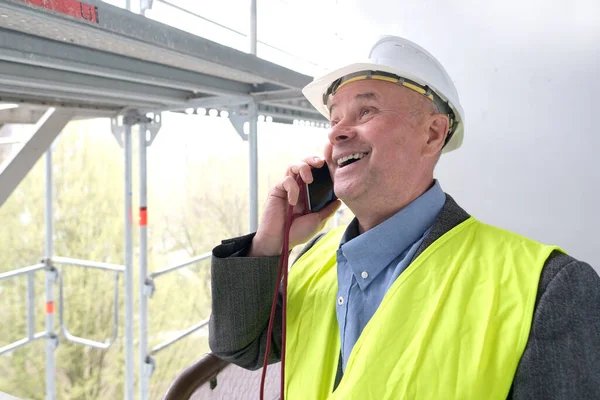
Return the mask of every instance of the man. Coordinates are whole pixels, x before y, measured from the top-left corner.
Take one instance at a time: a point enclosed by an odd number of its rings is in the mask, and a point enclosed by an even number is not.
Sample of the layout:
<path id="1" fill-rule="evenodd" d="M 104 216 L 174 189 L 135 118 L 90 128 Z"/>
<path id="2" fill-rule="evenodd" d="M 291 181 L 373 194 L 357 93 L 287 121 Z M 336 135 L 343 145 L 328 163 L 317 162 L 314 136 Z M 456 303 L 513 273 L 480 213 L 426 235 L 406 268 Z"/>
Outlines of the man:
<path id="1" fill-rule="evenodd" d="M 590 266 L 565 254 L 560 250 L 478 222 L 446 195 L 432 175 L 441 152 L 457 149 L 462 142 L 464 117 L 454 85 L 441 64 L 418 45 L 398 37 L 385 37 L 373 45 L 368 62 L 349 65 L 319 78 L 305 88 L 304 94 L 321 113 L 330 119 L 332 126 L 324 153 L 337 195 L 357 216 L 348 226 L 311 239 L 290 271 L 287 316 L 286 398 L 293 399 L 600 399 L 600 278 Z M 271 299 L 275 289 L 278 261 L 282 248 L 287 203 L 295 205 L 295 212 L 303 211 L 296 176 L 309 184 L 312 180 L 311 167 L 323 166 L 322 158 L 308 158 L 289 167 L 286 177 L 270 191 L 258 232 L 224 242 L 213 251 L 213 309 L 210 325 L 210 347 L 216 355 L 250 370 L 261 367 L 264 355 Z M 337 201 L 320 212 L 299 217 L 293 223 L 290 235 L 291 246 L 310 240 L 340 205 Z M 272 339 L 274 344 L 272 362 L 280 358 L 281 310 L 279 306 Z"/>

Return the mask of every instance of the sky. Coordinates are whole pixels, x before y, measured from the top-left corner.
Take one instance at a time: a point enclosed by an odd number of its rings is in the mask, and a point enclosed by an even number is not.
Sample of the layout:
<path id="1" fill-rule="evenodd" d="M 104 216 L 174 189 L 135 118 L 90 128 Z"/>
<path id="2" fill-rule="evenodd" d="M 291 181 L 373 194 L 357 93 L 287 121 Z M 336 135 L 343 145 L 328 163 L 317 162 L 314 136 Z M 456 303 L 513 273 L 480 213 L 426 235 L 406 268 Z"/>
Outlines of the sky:
<path id="1" fill-rule="evenodd" d="M 370 44 L 380 35 L 391 34 L 403 36 L 423 46 L 443 64 L 456 85 L 466 116 L 465 142 L 461 149 L 443 156 L 435 174 L 443 188 L 477 218 L 547 243 L 559 245 L 571 254 L 600 268 L 599 240 L 600 166 L 596 154 L 600 144 L 597 119 L 593 117 L 600 107 L 597 95 L 600 91 L 600 3 L 596 0 L 511 0 L 497 1 L 455 0 L 451 2 L 440 0 L 258 0 L 258 40 L 270 45 L 258 45 L 258 56 L 310 75 L 316 75 L 349 61 L 366 58 Z M 250 2 L 233 0 L 208 1 L 174 0 L 170 1 L 228 28 L 185 14 L 155 0 L 149 17 L 243 51 L 249 51 Z M 268 147 L 268 136 L 288 132 L 278 124 L 264 125 L 259 132 L 263 152 L 276 150 Z M 312 140 L 323 141 L 326 134 L 312 129 Z M 298 139 L 290 134 L 290 141 Z"/>

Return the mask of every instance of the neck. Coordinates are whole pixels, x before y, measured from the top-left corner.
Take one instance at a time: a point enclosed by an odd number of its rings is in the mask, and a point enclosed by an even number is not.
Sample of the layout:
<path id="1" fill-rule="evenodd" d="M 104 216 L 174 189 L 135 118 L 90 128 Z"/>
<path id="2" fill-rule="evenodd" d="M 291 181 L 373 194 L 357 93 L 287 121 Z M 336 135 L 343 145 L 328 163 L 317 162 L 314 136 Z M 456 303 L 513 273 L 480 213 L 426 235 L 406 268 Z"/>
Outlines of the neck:
<path id="1" fill-rule="evenodd" d="M 366 199 L 358 204 L 347 204 L 357 219 L 359 224 L 359 235 L 373 228 L 383 222 L 397 213 L 415 200 L 432 187 L 434 182 L 432 178 L 417 186 L 409 192 L 403 192 L 389 195 L 376 201 L 373 199 Z"/>

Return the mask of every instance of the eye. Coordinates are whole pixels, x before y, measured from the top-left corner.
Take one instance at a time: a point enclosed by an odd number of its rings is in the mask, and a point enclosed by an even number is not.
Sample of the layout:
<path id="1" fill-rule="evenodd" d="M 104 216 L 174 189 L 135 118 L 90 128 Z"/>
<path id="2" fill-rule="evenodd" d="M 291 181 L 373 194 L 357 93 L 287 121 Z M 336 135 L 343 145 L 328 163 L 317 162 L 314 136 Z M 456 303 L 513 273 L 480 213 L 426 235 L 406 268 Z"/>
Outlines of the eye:
<path id="1" fill-rule="evenodd" d="M 333 127 L 339 122 L 336 118 L 335 120 L 330 121 L 330 126 Z"/>
<path id="2" fill-rule="evenodd" d="M 371 108 L 362 108 L 360 112 L 360 118 L 362 118 L 369 115 L 373 113 L 373 109 Z"/>

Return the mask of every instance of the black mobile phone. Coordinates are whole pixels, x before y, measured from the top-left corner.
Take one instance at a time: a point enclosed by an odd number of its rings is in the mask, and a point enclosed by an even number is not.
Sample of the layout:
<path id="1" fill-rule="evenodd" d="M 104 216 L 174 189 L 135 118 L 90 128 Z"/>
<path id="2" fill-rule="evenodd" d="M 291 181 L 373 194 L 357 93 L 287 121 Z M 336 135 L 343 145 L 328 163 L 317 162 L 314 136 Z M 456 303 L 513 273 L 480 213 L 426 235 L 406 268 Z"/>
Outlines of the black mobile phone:
<path id="1" fill-rule="evenodd" d="M 324 208 L 329 204 L 337 199 L 333 189 L 333 184 L 327 164 L 326 163 L 320 168 L 312 168 L 312 173 L 314 179 L 312 183 L 306 185 L 309 209 L 312 212 L 317 212 Z"/>

